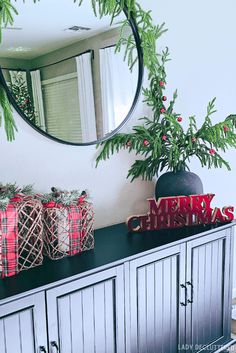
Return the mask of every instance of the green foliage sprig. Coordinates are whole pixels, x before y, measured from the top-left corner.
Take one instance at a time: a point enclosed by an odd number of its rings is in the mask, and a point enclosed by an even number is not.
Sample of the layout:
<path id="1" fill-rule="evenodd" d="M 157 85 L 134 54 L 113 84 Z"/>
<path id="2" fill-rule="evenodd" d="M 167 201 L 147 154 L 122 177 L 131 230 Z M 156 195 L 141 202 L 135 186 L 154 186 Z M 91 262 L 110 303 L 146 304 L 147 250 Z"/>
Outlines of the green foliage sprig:
<path id="1" fill-rule="evenodd" d="M 6 92 L 3 86 L 0 83 L 0 128 L 2 124 L 2 119 L 4 122 L 4 126 L 6 134 L 8 141 L 13 141 L 15 137 L 15 131 L 17 131 L 17 129 L 13 116 L 12 108 L 7 96 Z"/>
<path id="2" fill-rule="evenodd" d="M 28 185 L 24 186 L 21 188 L 14 183 L 15 184 L 8 183 L 4 185 L 1 182 L 0 184 L 0 210 L 5 211 L 11 199 L 15 197 L 18 194 L 22 194 L 26 196 L 30 196 L 33 195 L 33 187 L 32 185 Z"/>
<path id="3" fill-rule="evenodd" d="M 73 191 L 62 190 L 58 188 L 54 187 L 52 187 L 50 193 L 46 193 L 38 196 L 37 198 L 44 204 L 46 204 L 50 202 L 53 202 L 57 204 L 61 204 L 65 206 L 77 205 L 80 198 L 87 199 L 88 195 L 86 191 L 72 190 Z"/>
<path id="4" fill-rule="evenodd" d="M 13 115 L 12 109 L 9 100 L 5 91 L 4 87 L 0 84 L 0 110 L 1 108 L 0 117 L 0 127 L 1 125 L 2 120 L 4 120 L 4 125 L 7 138 L 8 141 L 13 141 L 15 137 L 15 133 L 17 130 Z M 13 25 L 14 19 L 14 15 L 17 15 L 17 12 L 14 6 L 12 5 L 10 0 L 0 0 L 0 44 L 2 40 L 2 28 L 6 27 L 9 25 Z"/>
<path id="5" fill-rule="evenodd" d="M 17 11 L 13 5 L 12 5 L 10 0 L 1 0 L 0 3 L 0 43 L 2 40 L 2 28 L 6 27 L 9 25 L 13 25 L 14 19 L 14 15 L 18 14 L 17 13 Z"/>

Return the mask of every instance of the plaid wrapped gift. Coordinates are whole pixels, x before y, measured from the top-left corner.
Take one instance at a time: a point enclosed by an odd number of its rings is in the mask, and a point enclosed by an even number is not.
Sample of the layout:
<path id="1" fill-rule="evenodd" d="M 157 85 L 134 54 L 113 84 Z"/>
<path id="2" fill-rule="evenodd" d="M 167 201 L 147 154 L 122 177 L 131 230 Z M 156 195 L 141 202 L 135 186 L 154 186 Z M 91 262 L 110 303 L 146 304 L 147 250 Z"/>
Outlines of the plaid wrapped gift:
<path id="1" fill-rule="evenodd" d="M 53 202 L 50 202 L 44 205 L 43 217 L 44 229 L 44 244 L 45 254 L 52 259 L 59 259 L 68 256 L 74 255 L 80 252 L 94 248 L 94 237 L 93 232 L 94 214 L 92 204 L 84 201 L 76 205 L 67 206 Z"/>
<path id="2" fill-rule="evenodd" d="M 14 206 L 9 204 L 7 207 L 6 211 L 0 211 L 0 276 L 2 278 L 15 275 L 18 271 L 18 214 L 17 210 Z"/>
<path id="3" fill-rule="evenodd" d="M 31 268 L 42 264 L 43 260 L 43 244 L 42 231 L 43 229 L 41 216 L 42 214 L 42 204 L 30 197 L 18 196 L 10 201 L 5 211 L 0 211 L 0 276 L 1 278 L 12 276 L 23 270 Z"/>

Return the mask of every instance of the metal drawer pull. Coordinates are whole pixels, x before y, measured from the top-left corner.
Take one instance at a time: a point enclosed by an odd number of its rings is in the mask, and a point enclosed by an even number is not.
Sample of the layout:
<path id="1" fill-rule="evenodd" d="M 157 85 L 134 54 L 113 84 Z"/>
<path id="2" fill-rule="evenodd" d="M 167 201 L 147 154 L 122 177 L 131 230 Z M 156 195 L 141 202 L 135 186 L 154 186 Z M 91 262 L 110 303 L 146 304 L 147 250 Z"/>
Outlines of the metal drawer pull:
<path id="1" fill-rule="evenodd" d="M 180 284 L 180 287 L 184 289 L 185 289 L 185 302 L 180 302 L 181 306 L 187 306 L 187 288 L 184 284 Z"/>
<path id="2" fill-rule="evenodd" d="M 57 352 L 59 352 L 59 348 L 57 343 L 55 342 L 57 341 L 54 341 L 50 342 L 50 343 L 53 348 L 56 348 Z"/>
<path id="3" fill-rule="evenodd" d="M 189 281 L 187 281 L 186 284 L 191 287 L 191 299 L 188 299 L 187 302 L 189 303 L 193 303 L 193 284 Z"/>
<path id="4" fill-rule="evenodd" d="M 39 348 L 40 352 L 42 352 L 47 353 L 46 348 L 44 346 L 40 346 Z"/>

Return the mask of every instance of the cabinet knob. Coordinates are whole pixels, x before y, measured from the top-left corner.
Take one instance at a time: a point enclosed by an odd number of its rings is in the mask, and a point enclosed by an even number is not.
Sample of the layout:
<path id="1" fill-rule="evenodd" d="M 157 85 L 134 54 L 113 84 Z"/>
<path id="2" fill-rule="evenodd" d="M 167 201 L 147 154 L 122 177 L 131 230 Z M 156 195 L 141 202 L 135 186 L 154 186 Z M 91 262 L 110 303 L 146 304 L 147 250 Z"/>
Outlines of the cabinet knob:
<path id="1" fill-rule="evenodd" d="M 55 348 L 57 352 L 59 352 L 59 348 L 57 343 L 55 342 L 57 341 L 52 341 L 50 342 L 51 346 L 51 347 Z"/>
<path id="2" fill-rule="evenodd" d="M 47 353 L 45 346 L 40 346 L 39 349 L 40 352 Z"/>

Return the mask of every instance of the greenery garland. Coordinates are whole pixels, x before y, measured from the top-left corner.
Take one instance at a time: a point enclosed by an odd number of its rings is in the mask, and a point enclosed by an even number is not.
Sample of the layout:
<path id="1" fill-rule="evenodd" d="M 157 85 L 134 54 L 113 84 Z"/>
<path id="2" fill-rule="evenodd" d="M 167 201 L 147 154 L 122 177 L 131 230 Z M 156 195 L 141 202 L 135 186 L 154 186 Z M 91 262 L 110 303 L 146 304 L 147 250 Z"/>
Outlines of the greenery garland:
<path id="1" fill-rule="evenodd" d="M 141 39 L 144 58 L 144 64 L 150 72 L 157 74 L 160 66 L 156 53 L 156 41 L 165 30 L 162 25 L 158 26 L 153 25 L 150 11 L 146 13 L 135 0 L 90 0 L 95 15 L 101 17 L 108 15 L 111 15 L 111 23 L 123 10 L 125 6 L 129 16 L 132 14 L 136 22 Z M 2 115 L 4 119 L 4 123 L 7 139 L 10 141 L 14 140 L 17 129 L 14 121 L 13 114 L 9 100 L 5 92 L 4 88 L 0 83 L 0 107 L 2 107 Z M 127 38 L 124 35 L 124 30 L 126 26 L 130 26 L 128 20 L 126 20 L 122 23 L 120 37 L 116 50 L 120 49 L 121 45 L 126 45 L 126 53 L 125 55 L 131 68 L 137 60 L 136 45 L 132 35 Z M 0 43 L 2 38 L 2 28 L 13 24 L 15 15 L 17 15 L 17 12 L 10 0 L 0 0 Z M 73 2 L 81 6 L 84 0 L 73 0 Z M 34 4 L 35 3 L 41 0 L 33 0 Z"/>

